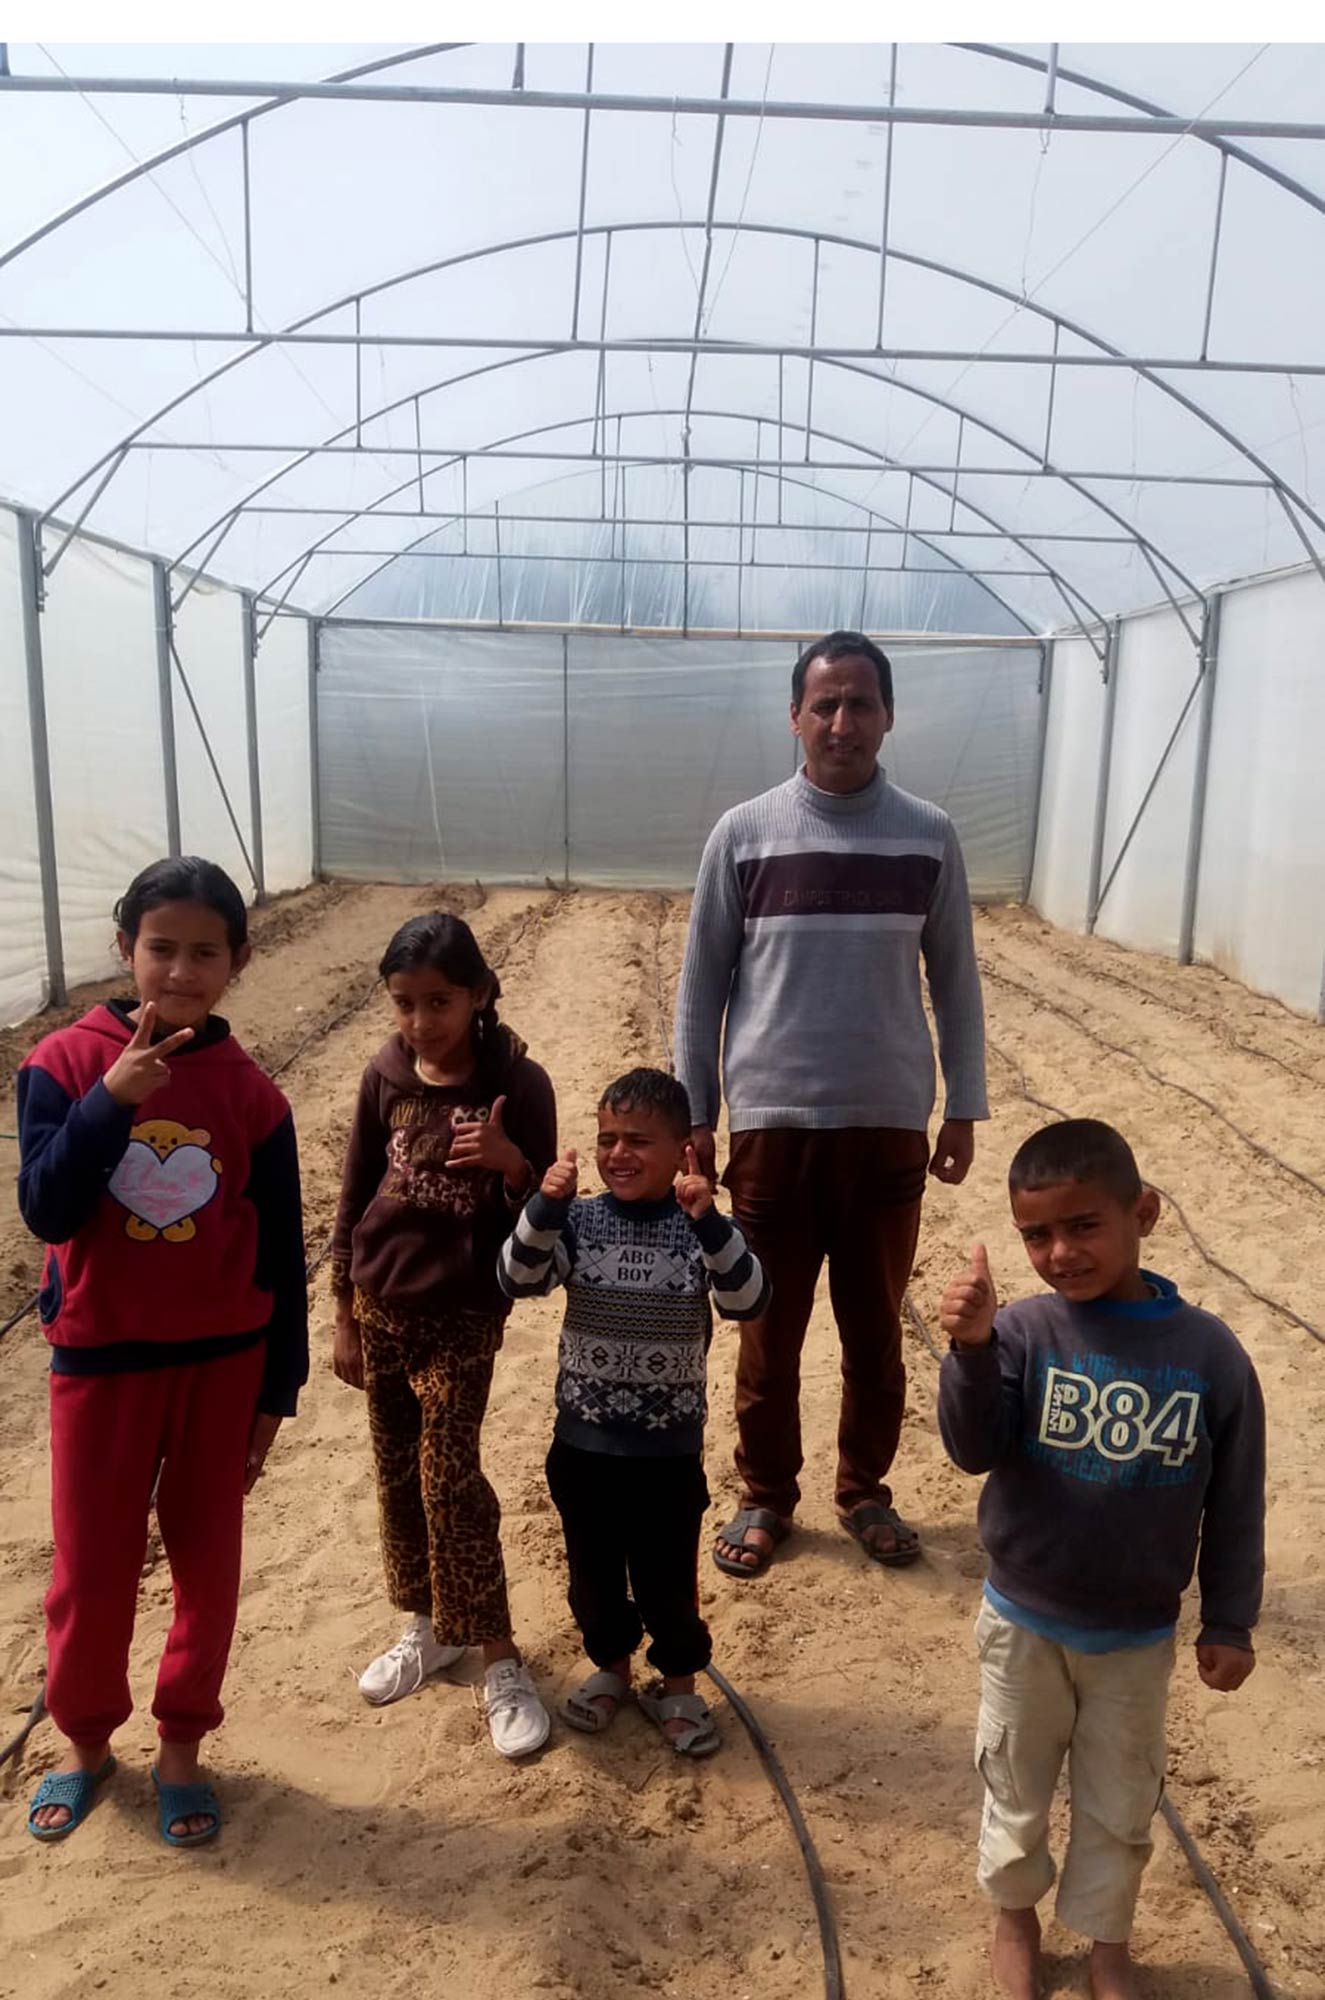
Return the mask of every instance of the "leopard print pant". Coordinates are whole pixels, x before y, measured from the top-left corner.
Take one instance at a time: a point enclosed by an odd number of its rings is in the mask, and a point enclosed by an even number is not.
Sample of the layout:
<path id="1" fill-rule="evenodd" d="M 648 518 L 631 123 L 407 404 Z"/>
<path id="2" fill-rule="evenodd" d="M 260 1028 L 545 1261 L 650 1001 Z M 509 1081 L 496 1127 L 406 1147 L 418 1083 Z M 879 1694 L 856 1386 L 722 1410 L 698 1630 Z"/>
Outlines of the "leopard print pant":
<path id="1" fill-rule="evenodd" d="M 437 1318 L 398 1311 L 356 1288 L 353 1305 L 363 1341 L 365 1387 L 377 1479 L 383 1558 L 391 1603 L 402 1611 L 430 1616 L 438 1643 L 465 1646 L 511 1638 L 511 1625 L 500 1537 L 501 1506 L 480 1465 L 480 1433 L 503 1327 L 500 1316 L 462 1308 Z"/>

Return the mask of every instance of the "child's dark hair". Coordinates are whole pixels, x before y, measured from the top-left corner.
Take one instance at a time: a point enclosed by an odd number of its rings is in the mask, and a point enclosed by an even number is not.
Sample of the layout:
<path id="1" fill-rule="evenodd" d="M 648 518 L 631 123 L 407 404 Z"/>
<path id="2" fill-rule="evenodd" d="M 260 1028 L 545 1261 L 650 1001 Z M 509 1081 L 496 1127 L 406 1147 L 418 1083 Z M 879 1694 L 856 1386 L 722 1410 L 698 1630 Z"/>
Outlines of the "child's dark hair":
<path id="1" fill-rule="evenodd" d="M 448 913 L 431 912 L 409 919 L 392 937 L 379 964 L 379 975 L 386 981 L 395 973 L 430 970 L 438 972 L 453 985 L 472 990 L 487 986 L 487 1002 L 474 1018 L 475 1055 L 480 1084 L 493 1096 L 501 1094 L 510 1065 L 507 1038 L 500 1033 L 496 1004 L 501 995 L 500 981 L 486 961 L 470 927 L 461 919 Z"/>
<path id="2" fill-rule="evenodd" d="M 674 1077 L 656 1068 L 638 1067 L 620 1076 L 606 1088 L 599 1102 L 599 1110 L 608 1109 L 615 1112 L 637 1109 L 654 1110 L 679 1139 L 687 1138 L 692 1130 L 692 1116 L 688 1094 L 683 1084 Z"/>
<path id="3" fill-rule="evenodd" d="M 1067 1119 L 1043 1127 L 1022 1144 L 1011 1162 L 1008 1180 L 1010 1195 L 1069 1182 L 1101 1184 L 1118 1203 L 1130 1208 L 1143 1193 L 1143 1184 L 1131 1146 L 1114 1127 L 1095 1119 Z"/>
<path id="4" fill-rule="evenodd" d="M 242 893 L 232 879 L 218 864 L 197 856 L 179 856 L 156 861 L 139 872 L 115 906 L 113 917 L 117 929 L 135 942 L 145 914 L 169 902 L 195 902 L 218 914 L 225 923 L 228 946 L 233 955 L 248 942 L 248 913 Z"/>

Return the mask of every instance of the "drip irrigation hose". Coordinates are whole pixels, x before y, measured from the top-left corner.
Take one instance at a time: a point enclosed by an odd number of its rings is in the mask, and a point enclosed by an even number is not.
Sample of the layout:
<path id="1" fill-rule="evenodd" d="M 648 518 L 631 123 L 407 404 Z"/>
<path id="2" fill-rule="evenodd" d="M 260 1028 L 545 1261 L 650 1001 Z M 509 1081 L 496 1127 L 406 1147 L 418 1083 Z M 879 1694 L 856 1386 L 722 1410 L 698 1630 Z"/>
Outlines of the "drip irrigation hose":
<path id="1" fill-rule="evenodd" d="M 23 1725 L 15 1736 L 0 1751 L 0 1767 L 12 1758 L 16 1759 L 28 1738 L 46 1714 L 43 1685 L 39 1690 L 31 1705 Z M 44 1669 L 42 1677 L 44 1683 Z"/>
<path id="2" fill-rule="evenodd" d="M 1086 1025 L 1067 1008 L 1041 994 L 1034 988 L 1011 978 L 991 966 L 981 964 L 982 975 L 1026 997 L 1036 1007 L 1051 1011 L 1067 1021 L 1080 1034 L 1112 1053 L 1132 1063 L 1157 1084 L 1184 1096 L 1199 1105 L 1232 1132 L 1256 1155 L 1325 1200 L 1325 1185 L 1291 1163 L 1248 1133 L 1203 1094 L 1156 1070 L 1133 1050 L 1112 1040 Z"/>
<path id="3" fill-rule="evenodd" d="M 1183 1853 L 1193 1877 L 1206 1896 L 1238 1954 L 1257 2000 L 1277 2000 L 1267 1972 L 1244 1928 L 1169 1795 L 1165 1792 L 1161 1797 L 1159 1810 Z M 941 1356 L 924 1319 L 907 1294 L 905 1302 L 907 1318 L 931 1354 L 938 1360 Z"/>
<path id="4" fill-rule="evenodd" d="M 705 1672 L 741 1720 L 778 1794 L 799 1845 L 816 1912 L 822 1956 L 825 2000 L 844 2000 L 845 1991 L 838 1940 L 822 1866 L 793 1789 L 774 1750 L 752 1710 L 717 1667 L 710 1665 Z"/>

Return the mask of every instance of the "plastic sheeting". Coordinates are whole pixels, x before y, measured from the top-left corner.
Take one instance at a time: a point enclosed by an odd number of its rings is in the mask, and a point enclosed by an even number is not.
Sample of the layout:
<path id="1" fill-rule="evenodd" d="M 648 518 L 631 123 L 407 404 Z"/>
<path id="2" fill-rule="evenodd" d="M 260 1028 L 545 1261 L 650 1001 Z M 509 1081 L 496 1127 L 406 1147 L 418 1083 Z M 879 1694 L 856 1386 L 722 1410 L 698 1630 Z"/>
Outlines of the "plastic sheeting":
<path id="1" fill-rule="evenodd" d="M 61 939 L 67 983 L 106 978 L 117 970 L 112 914 L 115 902 L 140 868 L 167 851 L 167 814 L 151 562 L 79 536 L 70 543 L 48 581 L 40 625 Z M 41 873 L 37 841 L 15 514 L 0 507 L 0 1025 L 25 1018 L 48 998 Z M 269 893 L 299 887 L 311 878 L 313 850 L 307 620 L 284 616 L 273 623 L 258 651 L 255 676 L 266 883 Z M 176 646 L 245 841 L 251 850 L 251 812 L 243 673 L 242 600 L 233 592 L 201 583 L 184 601 L 176 621 Z M 177 670 L 171 677 L 182 849 L 216 858 L 251 899 L 254 885 Z M 59 544 L 59 531 L 48 529 L 42 551 L 48 562 Z"/>
<path id="2" fill-rule="evenodd" d="M 296 580 L 292 604 L 320 613 L 347 601 L 359 615 L 491 616 L 500 507 L 506 613 L 582 623 L 572 606 L 628 602 L 627 622 L 677 625 L 681 515 L 728 524 L 790 520 L 794 532 L 739 584 L 723 536 L 699 529 L 691 554 L 692 625 L 828 628 L 841 525 L 872 528 L 870 601 L 850 619 L 878 629 L 1042 630 L 1155 602 L 1155 572 L 1200 586 L 1300 559 L 1300 542 L 1268 479 L 1281 481 L 1310 535 L 1325 538 L 1325 457 L 1306 448 L 1325 417 L 1325 378 L 1306 373 L 1325 314 L 1325 145 L 1252 138 L 1230 150 L 1201 133 L 961 126 L 962 112 L 1119 118 L 1139 102 L 1176 117 L 1321 119 L 1325 46 L 1059 44 L 1049 86 L 1050 45 L 737 43 L 728 97 L 869 113 L 887 103 L 946 111 L 953 123 L 888 125 L 882 118 L 718 116 L 724 46 L 532 42 L 520 51 L 525 93 L 584 91 L 708 101 L 709 111 L 584 111 L 577 105 L 284 100 L 257 87 L 368 64 L 368 84 L 512 90 L 512 46 L 67 46 L 61 66 L 182 80 L 166 95 L 6 95 L 0 146 L 0 307 L 9 329 L 106 328 L 143 335 L 104 342 L 6 339 L 0 489 L 55 510 L 67 488 L 86 496 L 129 439 L 88 524 L 176 559 L 223 528 L 222 574 L 255 589 Z M 323 337 L 360 330 L 366 346 L 274 346 L 248 336 L 298 328 Z M 187 79 L 239 72 L 233 99 L 190 95 Z M 44 48 L 11 44 L 11 71 L 51 76 Z M 630 530 L 625 578 L 617 522 L 655 515 L 669 528 Z M 521 524 L 546 488 L 556 527 Z M 459 551 L 443 522 L 463 507 L 471 518 Z M 559 451 L 597 459 L 581 477 Z"/>
<path id="3" fill-rule="evenodd" d="M 1194 953 L 1251 987 L 1308 1014 L 1319 1008 L 1325 959 L 1325 801 L 1313 748 L 1325 735 L 1325 590 L 1314 571 L 1231 590 L 1223 597 L 1194 925 Z M 1124 839 L 1137 821 L 1126 855 L 1101 903 L 1097 930 L 1125 945 L 1176 954 L 1193 813 L 1200 696 L 1193 699 L 1157 783 L 1151 783 L 1196 679 L 1196 652 L 1172 613 L 1122 622 L 1101 885 L 1106 887 Z M 1031 901 L 1052 922 L 1081 932 L 1087 926 L 1089 873 L 1105 703 L 1099 663 L 1084 641 L 1056 643 Z"/>
<path id="4" fill-rule="evenodd" d="M 563 880 L 626 886 L 690 886 L 707 833 L 721 811 L 792 774 L 795 744 L 787 721 L 794 648 L 790 643 L 641 637 L 465 634 L 418 627 L 326 627 L 323 633 L 318 691 L 323 866 L 353 879 L 426 881 L 472 875 L 491 880 Z M 1029 867 L 1038 707 L 1039 650 L 990 647 L 951 651 L 893 648 L 898 721 L 883 758 L 895 782 L 932 798 L 952 813 L 962 839 L 975 896 L 993 900 L 1022 895 Z"/>

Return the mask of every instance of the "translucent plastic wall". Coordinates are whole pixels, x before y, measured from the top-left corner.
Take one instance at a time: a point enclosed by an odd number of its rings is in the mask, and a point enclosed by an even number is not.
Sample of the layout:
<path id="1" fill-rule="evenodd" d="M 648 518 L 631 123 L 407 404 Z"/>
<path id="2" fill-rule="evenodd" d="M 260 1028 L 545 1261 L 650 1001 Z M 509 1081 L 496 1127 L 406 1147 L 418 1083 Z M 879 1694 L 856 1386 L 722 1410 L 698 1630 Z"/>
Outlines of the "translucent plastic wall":
<path id="1" fill-rule="evenodd" d="M 322 633 L 318 687 L 323 864 L 330 873 L 358 879 L 431 880 L 456 876 L 668 887 L 690 886 L 707 833 L 721 811 L 792 774 L 795 743 L 787 722 L 794 647 L 790 642 L 690 638 L 463 634 L 428 627 L 326 626 Z M 1024 895 L 1030 865 L 1039 705 L 1040 648 L 991 645 L 966 649 L 893 647 L 898 720 L 883 757 L 894 781 L 937 801 L 952 813 L 964 843 L 975 896 L 996 901 Z"/>
<path id="2" fill-rule="evenodd" d="M 1313 571 L 1229 590 L 1222 599 L 1213 667 L 1207 772 L 1201 786 L 1199 752 L 1202 700 L 1197 649 L 1173 612 L 1122 621 L 1111 712 L 1099 659 L 1085 640 L 1058 641 L 1054 653 L 1032 902 L 1050 921 L 1078 932 L 1090 927 L 1092 861 L 1102 774 L 1107 786 L 1098 871 L 1097 933 L 1132 946 L 1176 956 L 1183 946 L 1184 890 L 1193 872 L 1195 896 L 1189 948 L 1247 985 L 1307 1013 L 1319 1010 L 1325 961 L 1325 804 L 1315 751 L 1325 729 L 1325 587 Z"/>
<path id="3" fill-rule="evenodd" d="M 117 967 L 111 914 L 115 901 L 141 866 L 168 852 L 167 792 L 152 564 L 80 537 L 64 553 L 49 580 L 39 621 L 61 942 L 68 983 L 111 976 Z M 186 597 L 177 616 L 171 702 L 182 849 L 219 860 L 251 898 L 255 886 L 245 853 L 255 854 L 246 721 L 242 600 L 235 592 L 200 584 Z M 31 1014 L 49 994 L 34 788 L 16 516 L 0 508 L 0 1023 Z M 313 866 L 307 621 L 282 617 L 274 622 L 257 650 L 255 682 L 264 883 L 270 893 L 307 882 Z M 44 542 L 48 561 L 61 539 L 51 531 Z M 203 741 L 204 730 L 221 776 L 218 782 Z M 202 720 L 195 720 L 185 682 Z"/>

